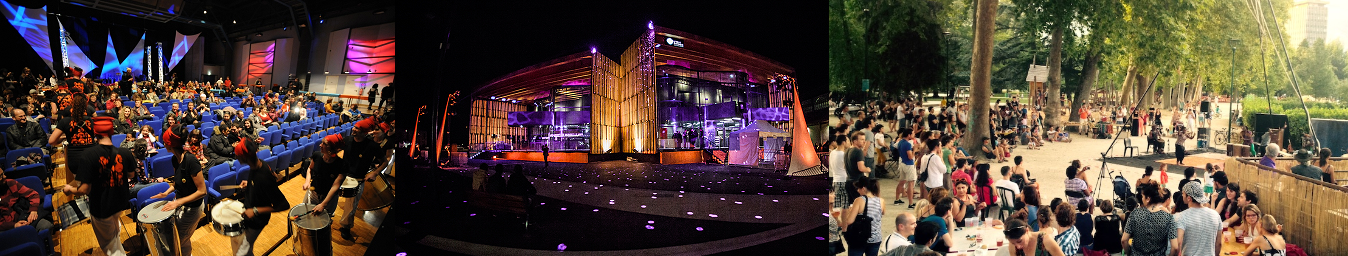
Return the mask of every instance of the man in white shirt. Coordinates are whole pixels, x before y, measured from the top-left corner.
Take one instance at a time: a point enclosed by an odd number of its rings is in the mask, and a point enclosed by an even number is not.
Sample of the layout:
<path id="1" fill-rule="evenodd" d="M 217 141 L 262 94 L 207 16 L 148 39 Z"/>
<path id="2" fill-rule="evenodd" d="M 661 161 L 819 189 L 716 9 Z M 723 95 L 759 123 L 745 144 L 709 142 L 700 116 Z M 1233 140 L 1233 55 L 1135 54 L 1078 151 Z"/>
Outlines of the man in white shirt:
<path id="1" fill-rule="evenodd" d="M 892 250 L 901 246 L 907 246 L 913 244 L 906 237 L 912 236 L 917 225 L 916 217 L 911 212 L 904 212 L 899 214 L 896 219 L 896 230 L 882 242 L 880 254 Z"/>
<path id="2" fill-rule="evenodd" d="M 1220 247 L 1218 242 L 1222 224 L 1219 214 L 1214 210 L 1205 206 L 1210 200 L 1204 192 L 1200 182 L 1189 182 L 1182 189 L 1184 201 L 1190 208 L 1174 215 L 1177 232 L 1176 238 L 1171 241 L 1171 247 L 1182 251 L 1182 255 L 1216 255 Z"/>
<path id="3" fill-rule="evenodd" d="M 928 190 L 941 187 L 944 185 L 944 175 L 946 172 L 947 167 L 941 159 L 941 155 L 938 149 L 941 143 L 940 140 L 933 139 L 926 143 L 928 150 L 930 153 L 924 156 L 923 165 L 923 171 L 927 172 L 928 177 L 924 184 Z"/>
<path id="4" fill-rule="evenodd" d="M 998 188 L 1005 188 L 1013 192 L 1018 197 L 1021 193 L 1019 185 L 1009 180 L 1010 176 L 1011 166 L 1003 166 L 1001 170 L 1002 178 L 994 182 L 994 186 Z M 1001 200 L 1007 200 L 1006 198 Z"/>
<path id="5" fill-rule="evenodd" d="M 846 165 L 845 155 L 846 153 L 845 148 L 848 141 L 845 137 L 840 136 L 831 143 L 832 148 L 828 157 L 829 163 L 829 168 L 832 178 L 834 193 L 840 198 L 847 198 L 846 184 L 848 177 L 845 165 Z M 836 200 L 833 207 L 838 208 L 846 208 L 849 203 L 844 200 Z"/>

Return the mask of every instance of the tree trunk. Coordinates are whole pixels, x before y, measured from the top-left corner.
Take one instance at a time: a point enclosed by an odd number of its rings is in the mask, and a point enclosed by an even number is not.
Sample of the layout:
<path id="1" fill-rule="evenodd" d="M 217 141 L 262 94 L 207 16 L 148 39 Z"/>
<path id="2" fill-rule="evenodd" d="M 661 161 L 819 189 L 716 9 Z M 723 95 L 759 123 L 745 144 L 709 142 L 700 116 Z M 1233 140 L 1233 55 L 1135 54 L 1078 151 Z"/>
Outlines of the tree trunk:
<path id="1" fill-rule="evenodd" d="M 1132 87 L 1137 83 L 1136 78 L 1138 71 L 1136 65 L 1129 65 L 1125 77 L 1123 84 L 1117 92 L 1120 97 L 1120 102 L 1121 106 L 1129 107 L 1133 106 L 1132 101 Z"/>
<path id="2" fill-rule="evenodd" d="M 1201 99 L 1203 91 L 1203 85 L 1204 80 L 1202 77 L 1195 75 L 1194 81 L 1195 85 L 1193 88 L 1193 92 L 1190 96 L 1190 101 L 1196 101 Z"/>
<path id="3" fill-rule="evenodd" d="M 1063 33 L 1062 28 L 1055 28 L 1050 38 L 1050 50 L 1048 63 L 1049 71 L 1045 96 L 1045 126 L 1054 127 L 1058 126 L 1058 122 L 1062 103 L 1060 99 L 1061 89 L 1061 83 L 1062 41 Z"/>
<path id="4" fill-rule="evenodd" d="M 1083 106 L 1086 100 L 1089 100 L 1093 95 L 1094 85 L 1096 82 L 1098 74 L 1098 62 L 1101 57 L 1099 53 L 1092 53 L 1086 60 L 1082 82 L 1077 97 L 1073 101 L 1069 119 L 1071 121 L 1080 122 L 1080 116 L 1077 114 Z"/>
<path id="5" fill-rule="evenodd" d="M 969 129 L 961 144 L 972 151 L 981 151 L 981 147 L 975 146 L 982 144 L 981 138 L 989 136 L 989 129 L 990 119 L 989 115 L 992 92 L 991 83 L 991 71 L 993 54 L 994 34 L 994 19 L 996 15 L 979 15 L 975 21 L 975 32 L 971 66 L 970 119 Z M 977 0 L 977 12 L 985 14 L 996 13 L 998 0 Z M 973 153 L 980 158 L 985 154 Z"/>
<path id="6" fill-rule="evenodd" d="M 1146 110 L 1151 106 L 1149 98 L 1145 93 L 1144 90 L 1149 90 L 1149 86 L 1148 79 L 1140 72 L 1137 76 L 1136 84 L 1134 85 L 1133 90 L 1134 98 L 1136 99 L 1139 112 L 1140 111 Z"/>

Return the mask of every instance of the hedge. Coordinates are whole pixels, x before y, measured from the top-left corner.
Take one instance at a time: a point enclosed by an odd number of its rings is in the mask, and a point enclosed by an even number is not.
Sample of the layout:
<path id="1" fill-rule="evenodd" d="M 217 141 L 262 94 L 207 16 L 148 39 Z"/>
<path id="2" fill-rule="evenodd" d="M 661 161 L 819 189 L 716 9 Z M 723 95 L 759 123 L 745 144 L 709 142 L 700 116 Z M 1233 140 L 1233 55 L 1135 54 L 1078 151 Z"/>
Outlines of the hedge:
<path id="1" fill-rule="evenodd" d="M 1272 113 L 1286 115 L 1289 121 L 1287 136 L 1290 146 L 1283 145 L 1285 150 L 1300 148 L 1302 143 L 1300 139 L 1290 139 L 1299 138 L 1308 132 L 1306 113 L 1302 111 L 1301 102 L 1294 99 L 1274 100 L 1272 107 Z M 1348 120 L 1348 107 L 1339 104 L 1318 102 L 1306 102 L 1310 115 L 1315 118 L 1322 119 L 1329 119 Z M 1265 114 L 1269 112 L 1268 101 L 1261 97 L 1247 96 L 1242 100 L 1242 120 L 1244 124 L 1253 124 L 1253 118 L 1255 114 Z"/>

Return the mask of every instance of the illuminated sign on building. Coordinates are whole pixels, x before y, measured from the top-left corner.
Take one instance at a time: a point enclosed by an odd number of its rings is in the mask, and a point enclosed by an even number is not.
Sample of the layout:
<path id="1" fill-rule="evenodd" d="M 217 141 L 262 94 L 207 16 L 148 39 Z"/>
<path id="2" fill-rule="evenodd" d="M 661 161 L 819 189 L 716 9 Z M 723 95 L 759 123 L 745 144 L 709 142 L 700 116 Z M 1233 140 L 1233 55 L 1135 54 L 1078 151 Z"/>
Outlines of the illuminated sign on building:
<path id="1" fill-rule="evenodd" d="M 667 37 L 665 41 L 668 45 L 679 47 L 684 47 L 684 45 L 682 41 L 678 40 L 673 38 Z"/>

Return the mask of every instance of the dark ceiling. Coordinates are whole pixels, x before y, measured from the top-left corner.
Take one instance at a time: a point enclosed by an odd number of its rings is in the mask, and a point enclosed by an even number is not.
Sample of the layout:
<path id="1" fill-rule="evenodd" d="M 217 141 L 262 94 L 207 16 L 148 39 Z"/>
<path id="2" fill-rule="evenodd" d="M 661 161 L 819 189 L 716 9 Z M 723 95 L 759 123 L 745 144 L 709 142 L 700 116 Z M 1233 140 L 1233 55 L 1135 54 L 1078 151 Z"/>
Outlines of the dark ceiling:
<path id="1" fill-rule="evenodd" d="M 375 12 L 394 6 L 394 1 L 346 0 L 311 0 L 307 1 L 297 0 L 183 0 L 180 20 L 201 21 L 206 23 L 191 22 L 187 25 L 212 28 L 216 25 L 220 25 L 229 38 L 234 39 L 256 32 L 285 27 L 298 28 L 296 23 L 303 24 L 309 23 L 317 24 L 325 17 L 333 17 L 360 12 Z M 303 20 L 303 15 L 292 14 L 292 8 L 300 12 L 307 11 L 311 20 Z M 119 12 L 95 5 L 94 9 L 117 13 Z M 137 0 L 102 0 L 108 2 L 133 2 Z M 69 2 L 79 2 L 79 0 L 63 0 L 67 6 L 76 7 Z"/>

